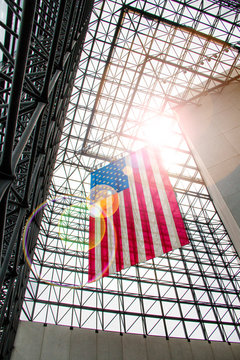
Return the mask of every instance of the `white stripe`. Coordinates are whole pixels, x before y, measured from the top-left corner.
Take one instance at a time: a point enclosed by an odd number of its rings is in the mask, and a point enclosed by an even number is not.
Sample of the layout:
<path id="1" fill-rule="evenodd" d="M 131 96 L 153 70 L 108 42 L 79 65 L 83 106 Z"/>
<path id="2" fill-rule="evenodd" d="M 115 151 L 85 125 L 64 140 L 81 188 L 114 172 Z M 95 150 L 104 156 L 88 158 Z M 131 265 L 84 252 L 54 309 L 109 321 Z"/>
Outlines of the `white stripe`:
<path id="1" fill-rule="evenodd" d="M 155 256 L 159 256 L 163 253 L 161 240 L 160 237 L 158 225 L 157 221 L 154 207 L 152 197 L 149 186 L 148 178 L 145 167 L 144 161 L 142 157 L 142 153 L 139 151 L 136 153 L 139 167 L 139 172 L 143 189 L 143 192 L 145 200 L 149 222 L 151 230 L 153 245 L 155 253 Z"/>
<path id="2" fill-rule="evenodd" d="M 123 195 L 123 191 L 122 191 L 118 193 L 119 201 L 119 211 L 121 228 L 122 244 L 123 260 L 124 268 L 130 267 L 131 265 L 130 259 L 129 248 L 128 235 L 126 218 L 125 209 L 124 199 Z"/>
<path id="3" fill-rule="evenodd" d="M 177 232 L 172 214 L 163 182 L 159 169 L 156 157 L 156 153 L 148 151 L 149 157 L 153 171 L 154 176 L 158 191 L 159 196 L 161 203 L 165 219 L 168 230 L 169 235 L 172 246 L 173 249 L 181 247 L 181 245 Z"/>
<path id="4" fill-rule="evenodd" d="M 113 221 L 112 210 L 113 212 L 112 205 L 112 196 L 108 196 L 106 199 L 107 213 L 107 219 L 106 217 L 107 223 L 107 230 L 108 248 L 108 252 L 109 270 L 109 274 L 114 273 L 116 272 L 116 268 L 115 249 L 116 245 L 115 244 L 115 235 Z"/>
<path id="5" fill-rule="evenodd" d="M 139 210 L 138 204 L 138 200 L 136 192 L 134 177 L 133 173 L 132 173 L 128 175 L 129 188 L 133 213 L 136 237 L 138 252 L 138 257 L 139 263 L 147 261 L 146 260 L 146 258 L 144 240 L 142 230 L 141 220 Z M 133 168 L 131 162 L 131 157 L 129 156 L 125 158 L 125 159 L 127 167 L 131 169 Z"/>
<path id="6" fill-rule="evenodd" d="M 102 236 L 101 231 L 101 220 L 99 216 L 96 216 L 95 219 L 95 276 L 98 277 L 100 276 L 102 272 L 101 253 L 101 240 Z"/>

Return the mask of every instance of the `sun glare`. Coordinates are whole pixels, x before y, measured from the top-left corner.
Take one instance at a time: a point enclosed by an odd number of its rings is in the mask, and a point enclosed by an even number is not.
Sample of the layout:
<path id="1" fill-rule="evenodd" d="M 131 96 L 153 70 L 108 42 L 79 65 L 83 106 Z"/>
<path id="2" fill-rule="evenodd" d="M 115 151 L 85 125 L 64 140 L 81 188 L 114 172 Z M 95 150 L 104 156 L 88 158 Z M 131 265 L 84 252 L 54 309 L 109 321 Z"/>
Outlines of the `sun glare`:
<path id="1" fill-rule="evenodd" d="M 146 113 L 145 115 L 145 119 L 142 126 L 141 131 L 141 135 L 148 144 L 159 148 L 167 145 L 171 146 L 174 140 L 175 136 L 174 129 L 174 125 L 175 119 L 164 115 L 154 116 L 152 114 Z"/>
<path id="2" fill-rule="evenodd" d="M 163 150 L 169 147 L 175 147 L 178 141 L 179 135 L 177 128 L 177 122 L 175 117 L 173 116 L 160 115 L 152 112 L 146 112 L 144 116 L 143 123 L 139 133 L 139 137 L 143 139 L 147 146 L 153 146 L 157 150 L 161 151 L 162 155 L 166 152 Z M 163 161 L 167 164 L 175 162 L 175 158 L 169 157 L 169 156 L 165 159 L 163 155 Z"/>

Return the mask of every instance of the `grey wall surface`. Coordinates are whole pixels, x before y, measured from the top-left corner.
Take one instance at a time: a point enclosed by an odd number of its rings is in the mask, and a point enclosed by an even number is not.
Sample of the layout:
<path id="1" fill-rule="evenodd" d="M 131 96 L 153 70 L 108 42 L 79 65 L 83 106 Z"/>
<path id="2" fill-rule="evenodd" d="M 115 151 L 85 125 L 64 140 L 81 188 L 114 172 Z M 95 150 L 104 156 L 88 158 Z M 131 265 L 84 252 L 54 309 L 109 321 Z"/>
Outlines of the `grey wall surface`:
<path id="1" fill-rule="evenodd" d="M 205 95 L 201 97 L 199 105 L 188 104 L 178 109 L 179 123 L 188 140 L 189 144 L 202 173 L 214 202 L 217 209 L 239 254 L 240 254 L 240 84 L 237 82 L 228 85 L 219 93 Z"/>
<path id="2" fill-rule="evenodd" d="M 162 337 L 154 337 L 150 336 L 145 338 L 141 335 L 123 334 L 122 337 L 119 333 L 105 332 L 83 329 L 75 328 L 72 330 L 68 327 L 52 325 L 43 326 L 43 324 L 30 322 L 20 322 L 11 359 L 12 360 L 136 360 L 240 360 L 240 344 L 232 343 L 231 345 L 221 342 L 213 342 L 209 343 L 205 341 L 195 340 L 188 341 L 184 339 L 171 338 L 168 340 Z"/>

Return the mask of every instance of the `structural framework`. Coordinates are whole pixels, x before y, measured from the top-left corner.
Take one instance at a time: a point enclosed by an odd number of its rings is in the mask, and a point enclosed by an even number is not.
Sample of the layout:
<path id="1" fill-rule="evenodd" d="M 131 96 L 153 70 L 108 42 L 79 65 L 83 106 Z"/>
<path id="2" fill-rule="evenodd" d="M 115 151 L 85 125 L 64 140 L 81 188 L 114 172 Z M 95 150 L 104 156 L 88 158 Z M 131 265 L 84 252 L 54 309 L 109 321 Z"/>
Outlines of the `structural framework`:
<path id="1" fill-rule="evenodd" d="M 1 265 L 1 340 L 3 356 L 9 356 L 16 329 L 24 292 L 27 285 L 21 318 L 26 320 L 113 331 L 170 337 L 240 342 L 239 258 L 219 217 L 186 141 L 178 125 L 175 113 L 177 107 L 187 103 L 197 104 L 201 95 L 210 92 L 218 92 L 231 82 L 238 82 L 240 77 L 239 43 L 239 1 L 168 1 L 154 0 L 140 1 L 108 0 L 94 1 L 93 10 L 91 1 L 23 1 L 18 1 L 4 0 L 1 24 L 4 30 L 1 40 L 1 144 L 2 148 L 0 189 L 1 193 Z M 87 249 L 88 237 L 90 172 L 149 143 L 153 143 L 161 152 L 176 194 L 190 240 L 188 246 L 87 285 L 88 257 Z M 87 28 L 90 10 L 91 18 Z"/>
<path id="2" fill-rule="evenodd" d="M 0 2 L 1 29 L 0 56 L 0 108 L 1 118 L 0 123 L 1 131 L 0 136 L 1 152 L 0 175 L 0 207 L 1 211 L 0 222 L 0 248 L 1 262 L 0 283 L 1 287 L 0 304 L 0 351 L 2 359 L 9 358 L 14 339 L 27 281 L 29 270 L 28 265 L 24 258 L 21 240 L 25 223 L 33 210 L 46 199 L 48 193 L 57 151 L 63 127 L 67 107 L 92 7 L 92 1 L 75 1 L 7 0 Z M 28 257 L 32 256 L 36 242 L 41 218 L 40 210 L 28 233 Z"/>

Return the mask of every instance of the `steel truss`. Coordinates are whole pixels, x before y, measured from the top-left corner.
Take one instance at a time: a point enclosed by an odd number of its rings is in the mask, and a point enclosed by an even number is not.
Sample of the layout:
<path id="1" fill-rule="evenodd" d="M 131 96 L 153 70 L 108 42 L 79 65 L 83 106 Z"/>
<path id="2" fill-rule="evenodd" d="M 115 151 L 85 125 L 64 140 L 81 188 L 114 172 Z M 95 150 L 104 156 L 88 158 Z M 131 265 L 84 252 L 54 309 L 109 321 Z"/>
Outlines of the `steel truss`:
<path id="1" fill-rule="evenodd" d="M 28 40 L 22 42 L 30 48 L 15 53 L 15 43 L 21 32 L 17 33 L 19 18 L 25 19 L 20 4 L 6 0 L 9 15 L 3 25 L 7 35 L 0 49 L 4 52 L 2 70 L 2 141 L 3 145 L 1 186 L 3 207 L 6 211 L 5 221 L 1 226 L 4 237 L 2 252 L 7 260 L 3 261 L 2 330 L 3 354 L 11 348 L 28 274 L 27 260 L 23 260 L 20 240 L 26 219 L 49 195 L 40 212 L 33 218 L 28 235 L 28 252 L 34 256 L 22 312 L 22 319 L 103 330 L 178 337 L 239 342 L 239 259 L 212 202 L 195 161 L 177 124 L 172 116 L 176 106 L 189 102 L 198 103 L 199 96 L 210 91 L 218 92 L 230 82 L 239 81 L 239 9 L 237 1 L 129 1 L 119 0 L 95 1 L 77 72 L 75 71 L 78 55 L 81 49 L 87 17 L 82 13 L 91 9 L 81 7 L 82 2 L 67 2 L 65 10 L 62 2 L 37 1 Z M 90 171 L 145 144 L 145 134 L 149 118 L 160 118 L 162 113 L 174 125 L 172 141 L 162 147 L 163 156 L 169 160 L 168 169 L 191 241 L 190 245 L 148 262 L 125 270 L 120 273 L 84 286 L 87 276 L 87 254 L 84 249 L 88 239 L 88 211 L 86 207 Z M 27 59 L 19 58 L 20 63 L 26 62 L 26 73 L 22 69 L 22 85 L 14 78 L 21 73 L 16 71 L 18 54 L 28 54 Z M 16 106 L 11 110 L 10 82 L 13 91 L 16 82 L 19 106 L 19 112 L 13 116 Z M 16 119 L 16 130 L 11 134 L 9 117 Z M 74 83 L 69 105 L 67 105 L 74 77 Z"/>
<path id="2" fill-rule="evenodd" d="M 29 272 L 29 267 L 24 259 L 21 240 L 24 226 L 29 215 L 36 207 L 46 199 L 48 192 L 70 95 L 92 7 L 92 1 L 83 1 L 7 0 L 1 2 L 1 33 L 0 52 L 1 56 L 0 81 L 1 143 L 0 188 L 1 229 L 0 240 L 1 270 L 0 275 L 1 293 L 0 302 L 1 306 L 0 321 L 0 359 L 9 359 L 13 344 L 25 291 Z M 29 229 L 28 238 L 28 255 L 32 257 L 36 242 L 42 215 L 40 211 Z"/>
<path id="3" fill-rule="evenodd" d="M 236 1 L 116 1 L 95 1 L 86 39 L 80 60 L 63 130 L 47 204 L 44 212 L 22 313 L 22 319 L 102 330 L 165 336 L 234 342 L 239 342 L 239 317 L 240 313 L 239 284 L 239 259 L 212 202 L 200 173 L 186 142 L 173 116 L 173 112 L 179 105 L 190 102 L 198 104 L 199 96 L 210 91 L 218 92 L 229 83 L 239 81 L 239 7 Z M 93 284 L 86 284 L 88 261 L 85 246 L 88 240 L 88 211 L 86 205 L 91 171 L 145 144 L 145 137 L 149 119 L 173 122 L 173 133 L 168 143 L 162 146 L 162 155 L 168 162 L 168 171 L 177 196 L 191 242 L 188 246 L 98 281 Z M 167 118 L 161 119 L 163 113 Z"/>

